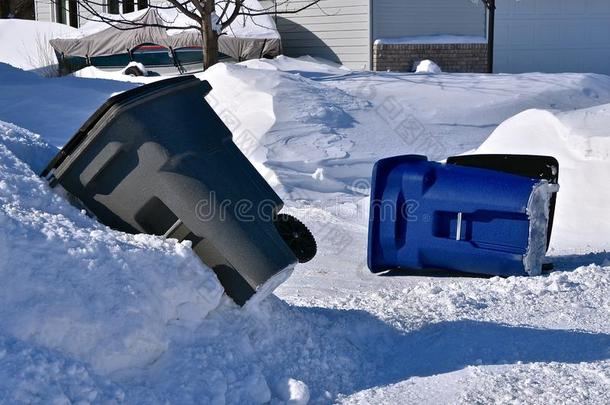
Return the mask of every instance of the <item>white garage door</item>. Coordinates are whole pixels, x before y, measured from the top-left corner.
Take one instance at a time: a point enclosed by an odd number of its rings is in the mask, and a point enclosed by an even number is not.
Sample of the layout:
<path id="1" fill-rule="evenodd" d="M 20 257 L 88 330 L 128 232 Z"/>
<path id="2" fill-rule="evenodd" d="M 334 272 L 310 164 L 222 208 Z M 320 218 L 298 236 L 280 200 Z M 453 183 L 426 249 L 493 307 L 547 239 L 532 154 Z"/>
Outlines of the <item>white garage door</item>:
<path id="1" fill-rule="evenodd" d="M 513 73 L 537 71 L 548 72 L 590 72 L 610 74 L 610 0 L 497 0 L 495 56 L 494 70 L 498 72 L 509 72 Z"/>

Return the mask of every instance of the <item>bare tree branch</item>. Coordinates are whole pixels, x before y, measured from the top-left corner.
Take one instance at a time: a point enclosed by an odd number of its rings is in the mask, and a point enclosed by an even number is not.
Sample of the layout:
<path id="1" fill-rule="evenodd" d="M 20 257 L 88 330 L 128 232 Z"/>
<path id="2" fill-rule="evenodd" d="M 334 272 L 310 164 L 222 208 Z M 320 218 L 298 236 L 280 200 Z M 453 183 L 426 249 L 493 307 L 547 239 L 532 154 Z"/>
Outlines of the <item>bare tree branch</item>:
<path id="1" fill-rule="evenodd" d="M 241 9 L 243 6 L 243 0 L 235 0 L 235 3 L 234 8 L 231 15 L 224 23 L 223 21 L 221 26 L 223 30 L 229 26 L 236 19 L 239 14 Z M 227 7 L 228 9 L 228 4 Z"/>
<path id="2" fill-rule="evenodd" d="M 189 1 L 184 1 L 186 2 L 182 3 L 177 0 L 167 0 L 184 14 L 193 20 L 198 21 L 196 20 L 201 19 L 200 15 L 198 15 L 187 8 L 187 3 L 188 5 Z"/>
<path id="3" fill-rule="evenodd" d="M 313 6 L 318 4 L 321 0 L 314 0 L 301 7 L 292 10 L 270 11 L 259 11 L 245 7 L 241 7 L 247 10 L 247 12 L 240 12 L 239 15 L 243 15 L 251 17 L 267 15 L 278 15 L 295 14 L 299 12 L 303 11 Z"/>

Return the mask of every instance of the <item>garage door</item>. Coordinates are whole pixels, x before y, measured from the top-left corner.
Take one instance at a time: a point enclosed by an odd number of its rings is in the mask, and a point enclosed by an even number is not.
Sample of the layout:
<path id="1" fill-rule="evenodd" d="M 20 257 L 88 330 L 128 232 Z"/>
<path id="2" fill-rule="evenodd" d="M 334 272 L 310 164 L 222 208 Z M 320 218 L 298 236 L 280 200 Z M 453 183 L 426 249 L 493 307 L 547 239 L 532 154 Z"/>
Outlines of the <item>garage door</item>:
<path id="1" fill-rule="evenodd" d="M 494 70 L 498 72 L 510 72 L 514 73 L 535 71 L 550 72 L 590 72 L 610 74 L 610 0 L 497 0 L 495 65 Z"/>

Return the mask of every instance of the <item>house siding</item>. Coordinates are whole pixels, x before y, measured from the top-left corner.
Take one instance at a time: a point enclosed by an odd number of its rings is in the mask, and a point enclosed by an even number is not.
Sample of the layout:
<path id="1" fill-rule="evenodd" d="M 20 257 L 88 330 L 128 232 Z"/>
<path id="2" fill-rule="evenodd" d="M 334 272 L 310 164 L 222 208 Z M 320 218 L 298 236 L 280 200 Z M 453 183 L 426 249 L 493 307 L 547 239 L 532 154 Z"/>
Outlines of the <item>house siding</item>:
<path id="1" fill-rule="evenodd" d="M 478 36 L 486 36 L 486 12 L 482 1 L 460 0 L 373 0 L 373 39 L 446 34 Z"/>
<path id="2" fill-rule="evenodd" d="M 56 22 L 57 20 L 55 13 L 55 3 L 50 0 L 35 0 L 35 17 L 37 21 Z M 81 26 L 87 22 L 89 18 L 93 15 L 79 7 L 78 13 L 79 17 L 78 19 L 79 23 L 79 26 Z M 101 5 L 93 5 L 92 3 L 91 7 L 100 12 L 105 12 L 105 7 Z"/>
<path id="3" fill-rule="evenodd" d="M 295 56 L 310 55 L 341 63 L 353 69 L 370 69 L 371 42 L 370 37 L 370 17 L 369 0 L 322 0 L 318 5 L 295 14 L 277 15 L 276 24 L 282 38 L 283 53 L 288 56 Z M 296 9 L 310 3 L 306 0 L 294 0 L 289 3 L 290 9 Z M 264 7 L 274 6 L 272 0 L 261 1 Z"/>
<path id="4" fill-rule="evenodd" d="M 50 0 L 35 0 L 35 18 L 39 21 L 50 22 L 54 21 L 52 13 L 52 6 Z"/>

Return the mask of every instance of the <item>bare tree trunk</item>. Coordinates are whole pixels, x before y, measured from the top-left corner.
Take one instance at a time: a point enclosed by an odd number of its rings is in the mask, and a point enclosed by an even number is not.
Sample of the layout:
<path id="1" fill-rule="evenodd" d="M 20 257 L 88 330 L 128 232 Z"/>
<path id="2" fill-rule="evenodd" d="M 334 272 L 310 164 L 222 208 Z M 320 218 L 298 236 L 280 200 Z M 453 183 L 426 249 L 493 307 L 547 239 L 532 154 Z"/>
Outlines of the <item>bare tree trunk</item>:
<path id="1" fill-rule="evenodd" d="M 201 30 L 203 42 L 202 50 L 203 52 L 203 63 L 204 71 L 218 62 L 218 37 L 217 33 L 213 30 L 211 22 L 211 16 L 207 15 L 202 18 L 202 25 Z"/>

